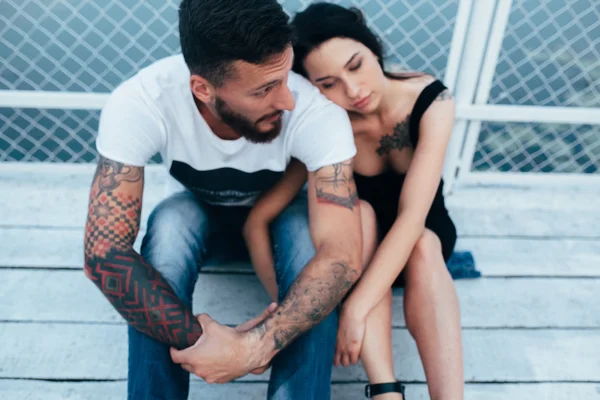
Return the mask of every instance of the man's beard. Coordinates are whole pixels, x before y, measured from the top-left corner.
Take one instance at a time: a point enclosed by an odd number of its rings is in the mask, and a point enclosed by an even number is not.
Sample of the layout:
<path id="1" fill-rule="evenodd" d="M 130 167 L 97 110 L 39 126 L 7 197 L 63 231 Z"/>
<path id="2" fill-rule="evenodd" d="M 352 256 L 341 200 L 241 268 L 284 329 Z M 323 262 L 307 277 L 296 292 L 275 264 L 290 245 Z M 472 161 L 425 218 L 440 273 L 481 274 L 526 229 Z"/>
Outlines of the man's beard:
<path id="1" fill-rule="evenodd" d="M 280 134 L 282 123 L 281 118 L 273 123 L 273 127 L 267 131 L 262 131 L 258 130 L 258 123 L 265 119 L 272 117 L 283 112 L 282 111 L 261 117 L 256 123 L 254 123 L 242 115 L 231 110 L 227 103 L 217 96 L 215 105 L 216 111 L 221 120 L 228 125 L 244 138 L 253 143 L 266 143 L 270 142 Z"/>

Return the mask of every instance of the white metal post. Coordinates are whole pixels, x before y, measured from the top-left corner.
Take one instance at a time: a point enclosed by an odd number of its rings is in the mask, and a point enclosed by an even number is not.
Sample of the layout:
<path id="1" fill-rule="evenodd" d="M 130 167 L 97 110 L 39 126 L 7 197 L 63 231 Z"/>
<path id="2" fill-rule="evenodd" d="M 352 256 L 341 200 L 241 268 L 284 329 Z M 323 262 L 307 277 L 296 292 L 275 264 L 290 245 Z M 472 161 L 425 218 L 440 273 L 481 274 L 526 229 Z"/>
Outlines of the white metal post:
<path id="1" fill-rule="evenodd" d="M 46 91 L 8 90 L 0 90 L 0 107 L 23 108 L 56 109 L 72 109 L 88 110 L 101 109 L 109 97 L 108 93 L 70 92 Z"/>
<path id="2" fill-rule="evenodd" d="M 466 28 L 461 26 L 453 39 L 452 47 L 463 49 L 459 64 L 456 60 L 458 50 L 451 52 L 454 56 L 449 62 L 449 73 L 450 83 L 455 86 L 454 91 L 457 107 L 473 104 L 472 103 L 476 90 L 488 36 L 497 0 L 485 1 L 476 1 L 460 2 L 461 7 L 471 6 L 469 12 L 459 8 L 463 13 L 468 13 L 468 19 L 463 14 L 460 21 L 468 24 Z M 457 169 L 461 163 L 462 150 L 468 124 L 467 120 L 457 119 L 448 148 L 445 161 L 443 177 L 445 181 L 445 193 L 451 192 L 457 173 Z M 452 79 L 454 72 L 457 78 Z M 459 43 L 462 35 L 463 43 Z"/>
<path id="3" fill-rule="evenodd" d="M 486 50 L 482 62 L 482 66 L 473 103 L 477 105 L 486 104 L 489 98 L 497 63 L 510 13 L 512 4 L 512 0 L 498 0 L 497 6 L 494 15 Z M 466 133 L 464 148 L 458 169 L 456 179 L 459 184 L 462 178 L 470 173 L 473 158 L 476 148 L 481 128 L 481 121 L 476 120 L 469 123 Z"/>
<path id="4" fill-rule="evenodd" d="M 473 0 L 461 0 L 459 3 L 456 18 L 448 61 L 444 78 L 444 82 L 451 92 L 454 92 L 464 48 L 472 7 Z"/>

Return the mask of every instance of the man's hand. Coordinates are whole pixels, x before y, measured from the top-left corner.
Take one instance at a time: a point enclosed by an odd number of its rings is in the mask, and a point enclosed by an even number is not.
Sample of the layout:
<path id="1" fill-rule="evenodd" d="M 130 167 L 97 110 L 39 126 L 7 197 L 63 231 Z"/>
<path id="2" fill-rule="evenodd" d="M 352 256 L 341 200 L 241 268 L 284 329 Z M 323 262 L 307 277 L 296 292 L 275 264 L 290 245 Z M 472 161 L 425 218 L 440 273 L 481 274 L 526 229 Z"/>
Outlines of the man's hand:
<path id="1" fill-rule="evenodd" d="M 347 367 L 353 364 L 357 364 L 359 359 L 366 330 L 366 318 L 361 318 L 350 308 L 343 307 L 340 316 L 337 338 L 336 351 L 334 359 L 334 365 Z"/>
<path id="2" fill-rule="evenodd" d="M 271 303 L 260 315 L 250 320 L 235 327 L 234 329 L 239 332 L 246 332 L 253 329 L 261 323 L 272 314 L 277 307 L 277 303 Z"/>
<path id="3" fill-rule="evenodd" d="M 260 324 L 264 322 L 267 318 L 271 316 L 273 312 L 277 307 L 277 303 L 271 303 L 265 310 L 262 314 L 242 324 L 238 325 L 235 329 L 239 332 L 245 332 L 249 331 L 253 329 Z M 264 366 L 257 368 L 249 372 L 255 375 L 260 375 L 270 368 L 271 364 L 270 362 Z"/>
<path id="4" fill-rule="evenodd" d="M 171 357 L 174 362 L 182 365 L 185 370 L 202 378 L 208 383 L 225 383 L 250 373 L 261 374 L 269 367 L 262 362 L 262 357 L 256 353 L 258 338 L 251 330 L 270 316 L 276 307 L 274 302 L 259 316 L 234 328 L 221 325 L 205 314 L 198 315 L 198 320 L 203 330 L 203 334 L 194 345 L 181 351 L 171 348 Z"/>

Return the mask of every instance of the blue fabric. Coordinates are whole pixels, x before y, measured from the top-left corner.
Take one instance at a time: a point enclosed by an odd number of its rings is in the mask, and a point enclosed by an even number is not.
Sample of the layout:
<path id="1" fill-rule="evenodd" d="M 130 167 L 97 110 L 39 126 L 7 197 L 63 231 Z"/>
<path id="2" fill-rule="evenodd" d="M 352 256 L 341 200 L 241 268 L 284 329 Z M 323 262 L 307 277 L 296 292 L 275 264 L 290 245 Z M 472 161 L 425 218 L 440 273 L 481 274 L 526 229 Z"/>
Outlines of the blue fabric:
<path id="1" fill-rule="evenodd" d="M 481 277 L 481 273 L 476 267 L 474 258 L 471 252 L 467 251 L 455 251 L 448 260 L 447 265 L 449 271 L 453 279 L 463 279 L 476 278 Z"/>
<path id="2" fill-rule="evenodd" d="M 220 258 L 212 237 L 230 238 L 224 242 L 235 242 L 249 211 L 249 207 L 215 207 L 198 202 L 190 192 L 183 192 L 170 197 L 159 204 L 149 218 L 147 233 L 142 244 L 142 256 L 162 274 L 182 300 L 191 307 L 192 295 L 198 276 L 198 268 L 211 257 Z M 317 326 L 296 340 L 273 359 L 267 399 L 280 400 L 329 398 L 332 365 L 337 331 L 338 316 L 336 310 Z M 178 365 L 172 362 L 167 346 L 129 327 L 128 400 L 150 400 L 159 399 L 184 400 L 188 398 L 189 384 L 189 374 Z M 308 226 L 308 208 L 306 195 L 303 191 L 272 224 L 272 234 L 277 282 L 282 297 L 315 253 Z M 230 247 L 224 249 L 230 257 L 236 250 Z"/>

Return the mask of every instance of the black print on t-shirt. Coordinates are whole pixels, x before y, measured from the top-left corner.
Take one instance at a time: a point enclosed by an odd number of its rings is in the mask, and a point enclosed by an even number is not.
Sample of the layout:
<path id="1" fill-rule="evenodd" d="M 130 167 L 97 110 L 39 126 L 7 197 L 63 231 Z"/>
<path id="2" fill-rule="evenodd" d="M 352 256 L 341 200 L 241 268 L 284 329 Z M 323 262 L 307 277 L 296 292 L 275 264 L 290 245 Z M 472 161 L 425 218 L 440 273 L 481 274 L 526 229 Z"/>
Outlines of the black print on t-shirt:
<path id="1" fill-rule="evenodd" d="M 278 180 L 282 177 L 283 171 L 262 170 L 250 173 L 231 168 L 223 168 L 200 171 L 193 168 L 188 164 L 178 161 L 173 161 L 170 168 L 170 174 L 201 200 L 210 204 L 221 205 L 238 205 L 251 206 L 260 194 L 273 187 Z"/>

